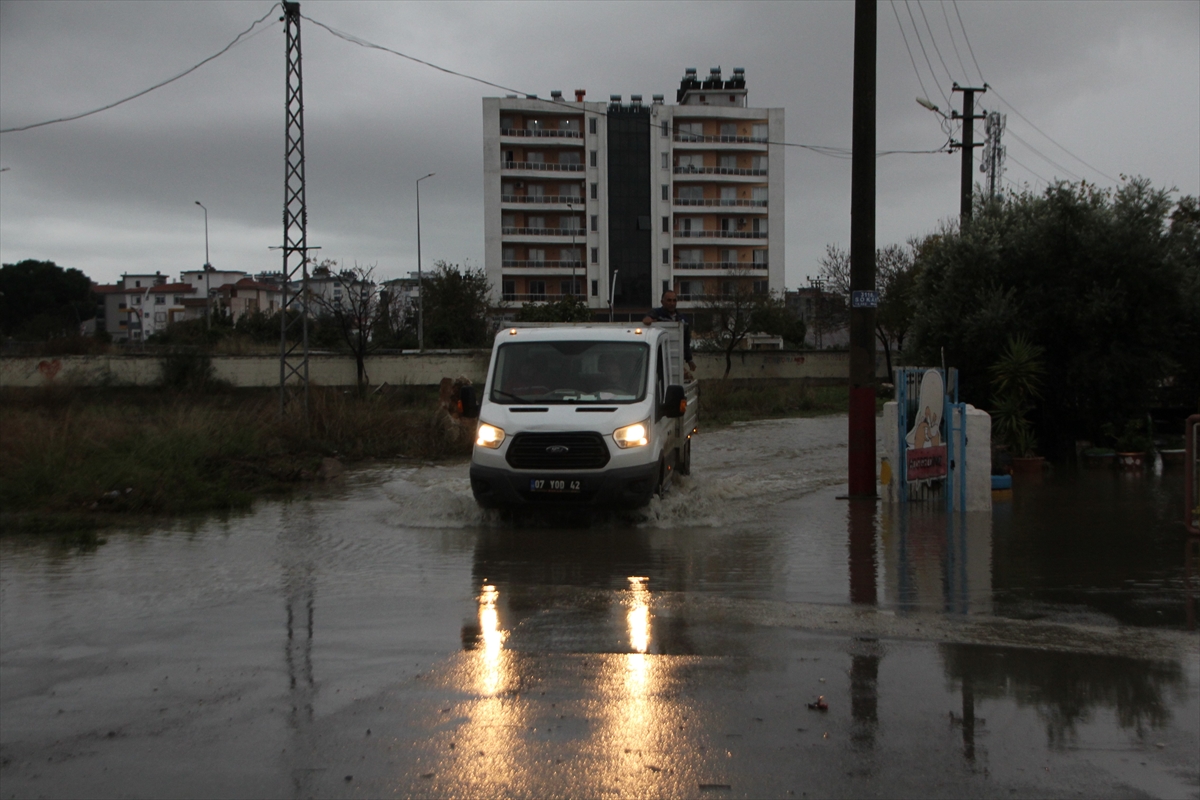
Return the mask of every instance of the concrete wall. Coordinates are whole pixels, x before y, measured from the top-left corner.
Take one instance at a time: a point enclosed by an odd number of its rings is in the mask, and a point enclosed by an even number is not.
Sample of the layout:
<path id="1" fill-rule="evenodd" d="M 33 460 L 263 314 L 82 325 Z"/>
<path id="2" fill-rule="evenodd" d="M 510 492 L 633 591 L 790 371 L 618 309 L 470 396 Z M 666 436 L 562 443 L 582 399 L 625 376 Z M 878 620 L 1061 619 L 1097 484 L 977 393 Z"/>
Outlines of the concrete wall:
<path id="1" fill-rule="evenodd" d="M 116 355 L 110 356 L 0 357 L 0 387 L 36 387 L 54 384 L 85 386 L 151 386 L 158 382 L 161 376 L 160 357 L 155 355 Z M 443 377 L 465 376 L 477 384 L 485 380 L 490 350 L 375 356 L 365 361 L 371 385 L 437 385 Z M 742 351 L 734 355 L 729 378 L 740 380 L 767 379 L 802 379 L 834 383 L 848 380 L 849 356 L 845 351 Z M 212 359 L 217 378 L 239 387 L 266 387 L 279 385 L 279 361 L 277 356 L 219 356 Z M 310 357 L 310 380 L 319 385 L 350 386 L 355 384 L 355 361 L 347 355 L 314 355 Z M 725 373 L 724 355 L 713 353 L 695 353 L 698 379 L 720 379 Z M 881 355 L 877 361 L 877 375 L 887 375 Z"/>

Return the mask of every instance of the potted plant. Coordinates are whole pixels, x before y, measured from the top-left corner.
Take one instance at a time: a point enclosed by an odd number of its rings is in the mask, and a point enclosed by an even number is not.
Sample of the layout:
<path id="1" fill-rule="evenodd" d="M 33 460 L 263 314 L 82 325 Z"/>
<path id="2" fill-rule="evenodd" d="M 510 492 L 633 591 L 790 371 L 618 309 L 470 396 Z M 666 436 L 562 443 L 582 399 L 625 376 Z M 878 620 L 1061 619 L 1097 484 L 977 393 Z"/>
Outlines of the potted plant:
<path id="1" fill-rule="evenodd" d="M 994 406 L 993 415 L 993 430 L 998 441 L 1012 452 L 1012 467 L 1014 472 L 1036 472 L 1043 468 L 1044 458 L 1036 454 L 1037 441 L 1032 422 L 1029 417 L 1040 394 L 1040 387 L 1045 371 L 1042 359 L 1045 349 L 1022 336 L 1010 337 L 1002 356 L 990 369 Z"/>
<path id="2" fill-rule="evenodd" d="M 1104 425 L 1104 431 L 1113 439 L 1117 453 L 1117 461 L 1122 469 L 1131 470 L 1138 470 L 1143 468 L 1146 460 L 1147 452 L 1154 446 L 1151 438 L 1145 431 L 1145 424 L 1143 420 L 1137 419 L 1131 419 L 1126 422 L 1120 434 L 1116 434 L 1114 426 L 1110 423 Z"/>

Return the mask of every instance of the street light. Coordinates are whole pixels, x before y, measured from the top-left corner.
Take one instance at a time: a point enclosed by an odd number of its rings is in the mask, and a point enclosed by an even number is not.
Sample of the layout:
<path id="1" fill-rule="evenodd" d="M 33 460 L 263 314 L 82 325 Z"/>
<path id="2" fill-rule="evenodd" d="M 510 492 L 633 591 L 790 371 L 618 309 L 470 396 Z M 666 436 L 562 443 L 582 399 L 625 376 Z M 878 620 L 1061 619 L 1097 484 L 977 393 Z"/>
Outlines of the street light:
<path id="1" fill-rule="evenodd" d="M 416 180 L 418 259 L 418 351 L 423 353 L 423 282 L 421 262 L 421 238 L 420 215 L 420 202 L 419 185 L 421 181 L 434 176 L 436 173 L 432 172 Z"/>
<path id="2" fill-rule="evenodd" d="M 209 255 L 208 218 L 207 208 L 199 201 L 195 201 L 195 204 L 199 206 L 204 210 L 205 228 L 205 242 L 206 254 L 204 267 L 206 282 L 206 329 L 211 329 L 211 293 L 209 283 L 209 274 L 211 270 Z"/>

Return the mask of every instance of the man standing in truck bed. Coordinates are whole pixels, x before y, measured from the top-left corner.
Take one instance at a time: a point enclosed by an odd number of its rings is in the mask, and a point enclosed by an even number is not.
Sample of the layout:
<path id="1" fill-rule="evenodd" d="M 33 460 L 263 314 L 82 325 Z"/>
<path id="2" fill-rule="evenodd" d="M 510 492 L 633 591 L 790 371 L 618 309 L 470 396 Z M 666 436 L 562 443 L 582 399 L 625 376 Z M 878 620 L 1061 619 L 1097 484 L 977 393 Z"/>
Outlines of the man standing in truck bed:
<path id="1" fill-rule="evenodd" d="M 693 360 L 690 336 L 690 326 L 685 318 L 677 312 L 677 297 L 674 291 L 668 289 L 663 292 L 661 300 L 662 306 L 654 309 L 644 318 L 643 323 L 648 326 L 657 321 L 670 321 L 683 323 L 684 359 L 692 373 L 697 370 Z"/>

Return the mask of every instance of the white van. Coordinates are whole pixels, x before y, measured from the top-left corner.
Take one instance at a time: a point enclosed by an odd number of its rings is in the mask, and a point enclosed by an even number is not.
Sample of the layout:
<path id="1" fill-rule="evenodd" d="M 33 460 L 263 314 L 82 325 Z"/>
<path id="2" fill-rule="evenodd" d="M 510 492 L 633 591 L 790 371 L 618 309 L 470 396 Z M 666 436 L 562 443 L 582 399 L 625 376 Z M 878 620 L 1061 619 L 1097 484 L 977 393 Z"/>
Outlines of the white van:
<path id="1" fill-rule="evenodd" d="M 462 392 L 463 416 L 479 417 L 470 470 L 471 488 L 479 505 L 490 508 L 517 508 L 551 504 L 605 507 L 617 510 L 642 506 L 668 485 L 674 474 L 690 472 L 691 438 L 696 429 L 699 384 L 684 373 L 682 324 L 658 321 L 651 326 L 624 324 L 520 324 L 497 333 L 486 381 L 478 398 L 470 386 Z"/>

